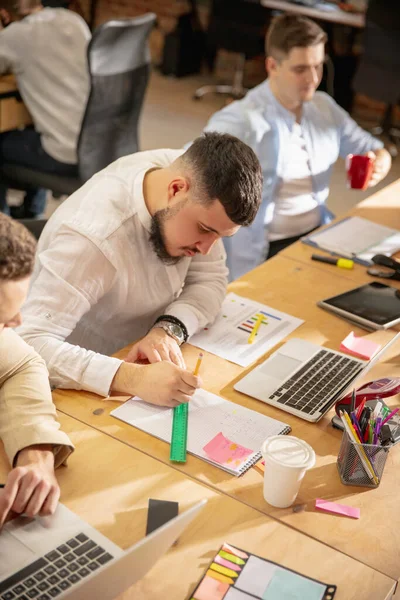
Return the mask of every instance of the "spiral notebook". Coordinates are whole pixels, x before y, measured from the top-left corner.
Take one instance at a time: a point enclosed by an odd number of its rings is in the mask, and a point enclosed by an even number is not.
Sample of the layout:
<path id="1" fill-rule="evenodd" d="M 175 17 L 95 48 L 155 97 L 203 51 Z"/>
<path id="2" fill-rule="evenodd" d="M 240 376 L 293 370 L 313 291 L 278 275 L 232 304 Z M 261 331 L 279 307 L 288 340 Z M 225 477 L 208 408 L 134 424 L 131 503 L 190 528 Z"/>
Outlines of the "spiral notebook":
<path id="1" fill-rule="evenodd" d="M 228 401 L 221 397 L 201 389 L 196 392 L 189 404 L 189 411 L 187 451 L 235 476 L 242 475 L 261 458 L 260 448 L 265 439 L 272 435 L 285 434 L 289 433 L 291 429 L 287 424 Z M 129 400 L 111 412 L 111 415 L 170 444 L 171 437 L 173 409 L 151 405 L 136 397 Z M 238 464 L 234 461 L 217 462 L 203 449 L 221 435 L 231 442 L 233 446 L 251 450 Z"/>

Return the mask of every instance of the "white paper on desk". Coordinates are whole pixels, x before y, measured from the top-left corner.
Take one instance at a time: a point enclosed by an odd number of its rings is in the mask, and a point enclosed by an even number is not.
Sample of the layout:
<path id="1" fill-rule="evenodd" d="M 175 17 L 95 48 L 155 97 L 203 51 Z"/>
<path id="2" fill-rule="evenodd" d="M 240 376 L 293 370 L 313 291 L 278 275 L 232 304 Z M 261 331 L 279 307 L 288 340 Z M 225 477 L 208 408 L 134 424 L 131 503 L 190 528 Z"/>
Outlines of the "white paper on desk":
<path id="1" fill-rule="evenodd" d="M 195 393 L 189 404 L 187 451 L 192 454 L 234 475 L 239 476 L 261 458 L 260 447 L 268 436 L 289 433 L 290 428 L 287 424 L 226 400 L 221 397 L 199 388 Z M 138 398 L 133 398 L 112 411 L 111 415 L 135 427 L 169 443 L 171 439 L 173 412 L 171 408 L 162 407 L 149 404 Z M 247 447 L 253 451 L 239 467 L 229 468 L 210 459 L 202 448 L 220 432 L 234 443 Z"/>
<path id="2" fill-rule="evenodd" d="M 224 301 L 220 313 L 213 324 L 190 338 L 190 343 L 204 350 L 244 367 L 248 366 L 281 341 L 305 321 L 256 302 L 229 292 Z M 248 339 L 257 314 L 265 314 L 265 323 L 261 324 L 254 342 L 249 344 Z"/>
<path id="3" fill-rule="evenodd" d="M 371 262 L 371 258 L 376 254 L 380 253 L 390 255 L 400 249 L 400 232 L 360 217 L 350 217 L 320 232 L 308 236 L 309 240 L 316 243 L 319 248 L 351 258 L 355 256 L 359 259 Z"/>

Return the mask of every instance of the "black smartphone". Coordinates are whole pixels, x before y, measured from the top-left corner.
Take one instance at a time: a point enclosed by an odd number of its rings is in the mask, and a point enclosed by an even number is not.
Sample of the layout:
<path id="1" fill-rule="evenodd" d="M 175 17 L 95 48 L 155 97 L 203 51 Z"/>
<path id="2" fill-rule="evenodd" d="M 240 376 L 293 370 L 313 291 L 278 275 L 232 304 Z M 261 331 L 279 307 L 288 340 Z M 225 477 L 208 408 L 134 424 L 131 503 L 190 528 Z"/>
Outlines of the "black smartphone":
<path id="1" fill-rule="evenodd" d="M 150 499 L 149 498 L 148 507 L 146 534 L 147 535 L 178 515 L 179 509 L 179 502 Z"/>
<path id="2" fill-rule="evenodd" d="M 331 422 L 332 427 L 336 428 L 342 431 L 344 431 L 344 426 L 342 421 L 339 417 L 335 415 L 332 419 Z"/>

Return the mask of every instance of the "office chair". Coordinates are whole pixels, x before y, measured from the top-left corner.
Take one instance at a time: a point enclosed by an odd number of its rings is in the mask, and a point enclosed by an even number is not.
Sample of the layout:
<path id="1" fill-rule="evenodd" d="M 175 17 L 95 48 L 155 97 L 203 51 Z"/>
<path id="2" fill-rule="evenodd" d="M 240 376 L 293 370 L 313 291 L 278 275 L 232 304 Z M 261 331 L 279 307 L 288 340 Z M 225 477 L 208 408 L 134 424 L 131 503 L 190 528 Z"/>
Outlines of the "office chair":
<path id="1" fill-rule="evenodd" d="M 115 20 L 105 23 L 96 29 L 89 44 L 87 53 L 91 87 L 78 141 L 78 177 L 60 176 L 9 163 L 3 164 L 0 168 L 0 177 L 11 188 L 23 190 L 42 188 L 51 190 L 55 196 L 70 195 L 92 176 L 118 158 L 138 151 L 138 124 L 150 71 L 150 52 L 148 44 L 148 37 L 157 17 L 152 12 L 142 16 L 127 20 Z"/>
<path id="2" fill-rule="evenodd" d="M 34 237 L 38 240 L 48 220 L 44 219 L 18 219 L 19 223 L 20 223 L 26 227 L 34 236 Z"/>
<path id="3" fill-rule="evenodd" d="M 232 85 L 208 85 L 197 89 L 194 95 L 194 99 L 201 99 L 205 94 L 212 93 L 229 95 L 236 99 L 242 98 L 248 90 L 243 85 L 246 60 L 265 54 L 264 43 L 269 11 L 257 2 L 250 2 L 246 0 L 213 0 L 210 19 L 206 39 L 206 59 L 210 69 L 213 67 L 218 49 L 223 49 L 237 54 L 237 61 Z"/>
<path id="4" fill-rule="evenodd" d="M 386 6 L 385 0 L 381 3 L 373 2 L 369 5 L 366 15 L 366 27 L 364 35 L 364 52 L 354 80 L 354 90 L 378 101 L 385 103 L 386 107 L 382 121 L 369 128 L 368 123 L 362 123 L 374 135 L 382 135 L 389 139 L 390 145 L 388 149 L 393 157 L 397 156 L 400 139 L 400 127 L 395 125 L 393 121 L 393 112 L 400 99 L 400 22 L 394 22 L 390 15 L 390 3 Z"/>

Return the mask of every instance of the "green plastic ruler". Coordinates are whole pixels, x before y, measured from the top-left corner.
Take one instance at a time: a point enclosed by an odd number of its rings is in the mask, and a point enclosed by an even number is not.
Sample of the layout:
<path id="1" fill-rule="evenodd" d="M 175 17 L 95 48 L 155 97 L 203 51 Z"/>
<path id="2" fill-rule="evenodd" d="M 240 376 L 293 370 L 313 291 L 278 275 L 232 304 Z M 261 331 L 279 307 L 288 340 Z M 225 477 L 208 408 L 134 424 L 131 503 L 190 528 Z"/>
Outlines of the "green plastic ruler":
<path id="1" fill-rule="evenodd" d="M 173 417 L 172 432 L 170 450 L 170 460 L 175 462 L 186 463 L 187 445 L 188 421 L 188 414 L 189 408 L 187 403 L 183 403 L 173 409 Z"/>

